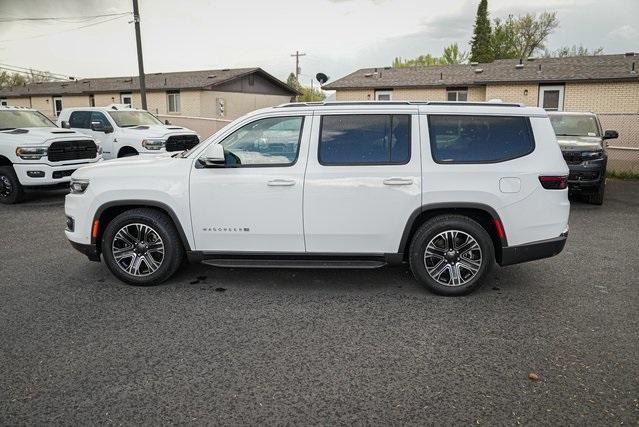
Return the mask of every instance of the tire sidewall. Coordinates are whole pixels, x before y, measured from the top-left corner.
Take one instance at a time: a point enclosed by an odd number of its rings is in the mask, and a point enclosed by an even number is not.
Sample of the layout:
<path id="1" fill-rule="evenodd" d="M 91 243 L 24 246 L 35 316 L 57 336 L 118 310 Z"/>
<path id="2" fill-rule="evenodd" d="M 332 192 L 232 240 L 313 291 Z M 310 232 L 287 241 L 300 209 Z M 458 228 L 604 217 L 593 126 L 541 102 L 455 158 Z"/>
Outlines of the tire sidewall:
<path id="1" fill-rule="evenodd" d="M 132 285 L 143 286 L 159 284 L 165 280 L 173 274 L 175 259 L 180 256 L 175 239 L 167 229 L 166 225 L 152 216 L 139 213 L 133 213 L 125 212 L 110 222 L 105 231 L 102 240 L 102 253 L 106 264 L 113 274 L 121 280 Z M 133 223 L 139 223 L 144 224 L 150 227 L 159 235 L 163 242 L 165 250 L 165 254 L 162 263 L 158 269 L 150 275 L 139 277 L 130 275 L 121 269 L 115 260 L 112 253 L 112 242 L 117 232 L 124 226 Z"/>
<path id="2" fill-rule="evenodd" d="M 0 204 L 13 204 L 18 203 L 21 199 L 23 190 L 21 185 L 13 168 L 9 166 L 0 167 L 0 176 L 6 177 L 12 186 L 12 190 L 9 196 L 4 197 L 0 196 Z"/>
<path id="3" fill-rule="evenodd" d="M 421 227 L 416 234 L 411 244 L 409 258 L 411 269 L 418 280 L 428 287 L 433 292 L 440 295 L 463 295 L 471 292 L 480 286 L 483 280 L 494 264 L 494 248 L 492 240 L 484 228 L 472 219 L 461 217 L 445 217 L 434 220 L 430 220 Z M 469 282 L 459 286 L 450 286 L 442 285 L 429 275 L 424 264 L 424 256 L 426 247 L 430 240 L 438 234 L 448 230 L 456 230 L 466 232 L 478 242 L 482 252 L 482 263 L 478 272 Z"/>

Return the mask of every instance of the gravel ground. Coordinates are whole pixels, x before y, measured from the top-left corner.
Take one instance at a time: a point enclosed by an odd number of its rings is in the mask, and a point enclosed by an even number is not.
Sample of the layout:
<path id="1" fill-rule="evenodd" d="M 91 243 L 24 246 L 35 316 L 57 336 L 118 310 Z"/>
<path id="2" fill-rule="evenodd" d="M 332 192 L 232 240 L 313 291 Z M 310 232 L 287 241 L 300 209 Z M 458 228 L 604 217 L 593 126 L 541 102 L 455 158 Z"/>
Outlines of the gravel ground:
<path id="1" fill-rule="evenodd" d="M 495 270 L 482 289 L 468 297 L 448 298 L 432 295 L 417 284 L 405 266 L 369 271 L 256 270 L 218 269 L 197 264 L 184 268 L 172 281 L 154 288 L 129 287 L 115 280 L 103 264 L 89 262 L 69 246 L 64 237 L 63 192 L 34 193 L 25 204 L 0 207 L 0 424 L 134 424 L 181 423 L 210 424 L 517 424 L 637 424 L 639 417 L 639 182 L 611 181 L 603 208 L 573 201 L 570 239 L 563 253 L 554 258 Z M 538 381 L 529 380 L 529 373 L 537 373 Z"/>

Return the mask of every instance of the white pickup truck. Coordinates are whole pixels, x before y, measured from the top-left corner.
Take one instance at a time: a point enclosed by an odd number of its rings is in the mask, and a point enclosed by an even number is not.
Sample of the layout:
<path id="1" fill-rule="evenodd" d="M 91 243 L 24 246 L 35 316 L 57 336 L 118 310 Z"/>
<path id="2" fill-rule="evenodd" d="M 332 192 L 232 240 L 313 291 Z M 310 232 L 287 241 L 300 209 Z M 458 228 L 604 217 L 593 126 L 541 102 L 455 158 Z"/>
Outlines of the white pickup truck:
<path id="1" fill-rule="evenodd" d="M 192 130 L 178 126 L 166 125 L 146 110 L 135 109 L 123 104 L 114 104 L 104 107 L 87 107 L 69 108 L 62 110 L 58 118 L 58 125 L 63 128 L 72 129 L 90 136 L 99 141 L 104 151 L 104 160 L 130 156 L 151 154 L 156 155 L 163 152 L 182 151 L 195 147 L 200 141 L 199 136 Z"/>
<path id="2" fill-rule="evenodd" d="M 59 128 L 37 110 L 19 107 L 0 106 L 0 204 L 17 204 L 22 198 L 25 187 L 50 187 L 69 182 L 71 174 L 80 167 L 98 162 L 102 159 L 101 148 L 94 138 L 72 130 Z"/>

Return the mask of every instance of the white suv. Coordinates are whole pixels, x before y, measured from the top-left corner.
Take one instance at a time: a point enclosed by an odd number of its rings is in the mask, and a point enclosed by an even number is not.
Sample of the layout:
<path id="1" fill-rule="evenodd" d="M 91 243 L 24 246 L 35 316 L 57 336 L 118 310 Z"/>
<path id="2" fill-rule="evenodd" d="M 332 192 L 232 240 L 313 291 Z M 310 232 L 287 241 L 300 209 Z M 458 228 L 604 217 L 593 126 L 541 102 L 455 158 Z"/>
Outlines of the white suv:
<path id="1" fill-rule="evenodd" d="M 165 125 L 146 110 L 135 109 L 123 104 L 113 104 L 106 107 L 89 107 L 69 108 L 62 110 L 58 118 L 58 126 L 65 128 L 69 128 L 91 136 L 100 142 L 104 151 L 103 155 L 105 160 L 116 158 L 148 154 L 155 155 L 162 152 L 181 151 L 192 148 L 199 143 L 199 136 L 193 131 L 179 126 Z"/>
<path id="2" fill-rule="evenodd" d="M 175 272 L 185 257 L 219 267 L 373 268 L 408 261 L 415 277 L 438 294 L 457 295 L 475 290 L 494 262 L 507 265 L 556 255 L 563 249 L 568 231 L 567 169 L 545 110 L 513 104 L 437 103 L 388 102 L 338 103 L 294 103 L 256 111 L 233 122 L 191 151 L 134 161 L 120 160 L 82 169 L 73 174 L 71 193 L 66 197 L 67 235 L 73 246 L 96 261 L 102 255 L 108 267 L 120 279 L 131 284 L 143 285 L 161 283 Z"/>
<path id="3" fill-rule="evenodd" d="M 21 200 L 25 188 L 36 187 L 50 187 L 69 182 L 71 174 L 81 166 L 95 163 L 101 160 L 101 149 L 93 138 L 71 130 L 61 129 L 39 112 L 30 108 L 0 106 L 0 204 L 14 204 Z"/>

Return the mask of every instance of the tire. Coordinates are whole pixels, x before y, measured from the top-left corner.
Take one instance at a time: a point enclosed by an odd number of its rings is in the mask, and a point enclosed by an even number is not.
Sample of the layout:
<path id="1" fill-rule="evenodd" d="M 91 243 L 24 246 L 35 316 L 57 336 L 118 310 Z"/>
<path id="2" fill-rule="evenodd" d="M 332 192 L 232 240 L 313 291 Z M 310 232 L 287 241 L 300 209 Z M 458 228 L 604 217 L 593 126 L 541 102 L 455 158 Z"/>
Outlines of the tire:
<path id="1" fill-rule="evenodd" d="M 588 195 L 587 199 L 588 203 L 596 205 L 602 205 L 604 200 L 605 188 L 605 177 L 600 184 L 598 186 L 596 191 L 592 194 Z"/>
<path id="2" fill-rule="evenodd" d="M 14 170 L 11 166 L 0 167 L 0 203 L 5 204 L 14 204 L 18 203 L 22 200 L 24 193 L 23 187 L 20 183 Z"/>
<path id="3" fill-rule="evenodd" d="M 456 296 L 468 294 L 481 286 L 482 280 L 493 266 L 495 257 L 493 243 L 490 236 L 482 226 L 472 219 L 462 215 L 441 215 L 433 218 L 422 224 L 415 234 L 411 242 L 409 256 L 410 267 L 416 279 L 424 285 L 432 292 L 439 295 Z M 452 251 L 448 251 L 450 239 L 454 242 Z M 464 253 L 455 249 L 467 249 Z M 429 253 L 425 253 L 428 245 Z"/>
<path id="4" fill-rule="evenodd" d="M 131 285 L 143 286 L 160 284 L 172 276 L 180 266 L 184 258 L 184 250 L 181 239 L 171 219 L 163 213 L 153 209 L 139 208 L 127 211 L 117 216 L 107 225 L 102 240 L 102 252 L 106 264 L 112 273 L 122 281 Z M 141 240 L 139 236 L 147 236 Z M 137 271 L 135 262 L 137 259 Z"/>

